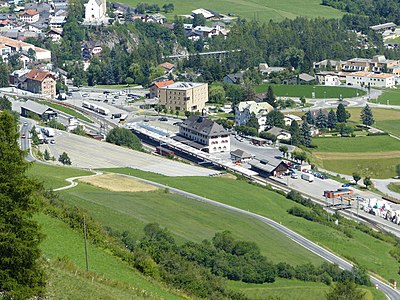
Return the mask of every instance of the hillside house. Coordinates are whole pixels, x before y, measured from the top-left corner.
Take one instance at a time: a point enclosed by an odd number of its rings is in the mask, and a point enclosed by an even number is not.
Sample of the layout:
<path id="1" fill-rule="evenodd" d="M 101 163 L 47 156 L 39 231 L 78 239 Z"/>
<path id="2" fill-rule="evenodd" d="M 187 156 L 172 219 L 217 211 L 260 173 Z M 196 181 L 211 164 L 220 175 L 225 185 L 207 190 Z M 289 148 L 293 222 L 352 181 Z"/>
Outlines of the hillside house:
<path id="1" fill-rule="evenodd" d="M 39 21 L 40 15 L 39 17 L 39 12 L 35 10 L 29 9 L 25 11 L 20 15 L 20 19 L 22 22 L 29 23 L 34 23 Z"/>
<path id="2" fill-rule="evenodd" d="M 55 98 L 56 94 L 56 80 L 55 76 L 51 73 L 47 71 L 34 69 L 25 74 L 21 79 L 18 87 L 29 92 L 37 94 L 41 94 L 47 97 L 51 98 Z"/>
<path id="3" fill-rule="evenodd" d="M 267 113 L 273 110 L 273 108 L 269 103 L 265 102 L 248 101 L 244 101 L 239 103 L 234 109 L 235 115 L 235 125 L 242 126 L 246 125 L 250 119 L 253 112 L 258 120 L 259 127 L 259 131 L 263 131 L 266 126 L 266 117 Z"/>
<path id="4" fill-rule="evenodd" d="M 284 129 L 277 127 L 273 126 L 275 127 L 273 127 L 266 131 L 267 132 L 272 135 L 276 136 L 277 140 L 284 140 L 289 141 L 291 138 L 291 133 L 288 131 Z"/>

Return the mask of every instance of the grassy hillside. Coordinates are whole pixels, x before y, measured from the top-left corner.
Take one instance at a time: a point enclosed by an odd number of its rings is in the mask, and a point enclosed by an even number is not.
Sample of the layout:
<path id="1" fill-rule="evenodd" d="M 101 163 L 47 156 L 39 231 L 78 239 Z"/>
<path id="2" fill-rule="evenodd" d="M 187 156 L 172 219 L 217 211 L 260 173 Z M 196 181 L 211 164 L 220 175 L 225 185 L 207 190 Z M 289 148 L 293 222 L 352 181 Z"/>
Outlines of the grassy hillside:
<path id="1" fill-rule="evenodd" d="M 53 189 L 69 185 L 69 183 L 65 181 L 66 178 L 90 175 L 94 173 L 88 171 L 76 169 L 69 167 L 61 167 L 49 165 L 38 163 L 33 163 L 31 168 L 29 169 L 27 174 L 35 178 L 41 182 L 43 182 L 46 189 Z"/>
<path id="2" fill-rule="evenodd" d="M 285 299 L 307 300 L 312 299 L 325 299 L 325 294 L 329 291 L 329 287 L 320 283 L 308 282 L 304 282 L 296 280 L 279 279 L 277 281 L 271 284 L 264 284 L 260 285 L 256 284 L 246 284 L 239 282 L 229 282 L 228 286 L 234 290 L 238 290 L 244 293 L 252 299 L 265 299 L 268 297 L 275 297 Z M 387 298 L 382 293 L 371 287 L 372 288 L 361 287 L 366 294 L 365 300 L 383 300 Z"/>
<path id="3" fill-rule="evenodd" d="M 199 195 L 271 218 L 279 222 L 302 235 L 342 256 L 357 262 L 387 279 L 391 279 L 400 280 L 397 261 L 390 256 L 389 252 L 393 246 L 385 242 L 376 239 L 362 232 L 358 231 L 353 232 L 354 237 L 350 238 L 335 229 L 299 218 L 288 214 L 287 209 L 294 206 L 294 203 L 275 193 L 249 184 L 243 181 L 234 181 L 222 178 L 210 177 L 185 178 L 173 177 L 168 177 L 156 174 L 130 169 L 109 169 L 110 171 L 131 174 L 140 177 L 159 182 Z"/>
<path id="4" fill-rule="evenodd" d="M 204 203 L 192 200 L 176 194 L 167 194 L 163 191 L 130 193 L 124 192 L 112 192 L 80 183 L 76 188 L 62 192 L 63 198 L 67 203 L 81 207 L 89 211 L 92 216 L 102 224 L 113 228 L 121 232 L 128 231 L 137 237 L 141 236 L 143 227 L 148 223 L 155 222 L 168 228 L 181 243 L 189 240 L 199 242 L 205 239 L 211 239 L 217 231 L 230 230 L 238 239 L 256 242 L 261 249 L 262 253 L 275 262 L 285 261 L 294 265 L 302 264 L 306 262 L 321 263 L 321 259 L 290 240 L 280 233 L 259 221 L 249 217 Z M 283 206 L 289 208 L 291 204 L 287 203 Z M 234 180 L 226 179 L 234 184 Z"/>
<path id="5" fill-rule="evenodd" d="M 344 98 L 356 97 L 358 93 L 358 95 L 364 95 L 366 92 L 359 89 L 346 87 L 317 86 L 309 85 L 291 85 L 275 84 L 271 85 L 276 96 L 285 97 L 301 97 L 312 98 L 312 93 L 315 92 L 315 99 L 334 98 L 339 99 L 340 95 Z M 255 87 L 255 91 L 258 93 L 266 92 L 269 86 L 268 84 L 263 84 Z"/>
<path id="6" fill-rule="evenodd" d="M 204 8 L 213 10 L 225 14 L 230 14 L 250 19 L 257 19 L 262 21 L 266 21 L 271 19 L 279 21 L 288 18 L 292 19 L 298 16 L 304 16 L 310 18 L 324 17 L 325 18 L 336 18 L 341 17 L 343 13 L 335 9 L 321 5 L 319 0 L 305 0 L 307 1 L 293 0 L 278 1 L 274 0 L 254 0 L 250 1 L 232 0 L 215 1 L 209 0 L 195 1 L 173 0 L 170 1 L 158 0 L 146 2 L 150 4 L 157 4 L 161 7 L 166 3 L 170 3 L 174 4 L 175 10 L 167 16 L 171 18 L 175 15 L 190 15 L 192 10 L 199 8 Z M 120 2 L 127 3 L 135 8 L 139 1 L 132 0 L 123 0 Z"/>
<path id="7" fill-rule="evenodd" d="M 381 96 L 379 96 L 377 100 L 373 100 L 370 102 L 376 103 L 392 105 L 400 105 L 400 90 L 396 89 L 386 89 Z"/>
<path id="8" fill-rule="evenodd" d="M 84 285 L 90 280 L 73 276 L 63 268 L 54 268 L 51 273 L 50 280 L 51 285 L 49 291 L 53 296 L 54 299 L 82 299 L 86 298 L 93 299 L 139 299 L 143 298 L 158 299 L 162 298 L 169 299 L 179 299 L 181 298 L 167 291 L 158 284 L 151 281 L 143 276 L 137 271 L 133 269 L 126 263 L 112 255 L 106 250 L 96 247 L 89 243 L 88 249 L 89 257 L 89 271 L 93 272 L 93 277 L 102 277 L 104 282 L 110 282 L 107 284 L 100 284 L 96 282 L 87 286 Z M 41 247 L 45 257 L 53 262 L 59 258 L 69 261 L 81 271 L 85 270 L 85 261 L 83 236 L 74 231 L 61 221 L 43 214 L 39 214 L 35 218 L 42 227 L 42 231 L 46 236 L 45 240 L 42 242 Z"/>

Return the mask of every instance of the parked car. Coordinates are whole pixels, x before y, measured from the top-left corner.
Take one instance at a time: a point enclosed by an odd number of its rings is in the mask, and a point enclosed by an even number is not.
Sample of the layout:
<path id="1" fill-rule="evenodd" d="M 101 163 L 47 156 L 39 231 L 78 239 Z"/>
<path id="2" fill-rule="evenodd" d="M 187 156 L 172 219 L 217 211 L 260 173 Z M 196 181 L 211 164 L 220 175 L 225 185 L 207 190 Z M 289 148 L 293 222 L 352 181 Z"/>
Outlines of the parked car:
<path id="1" fill-rule="evenodd" d="M 108 91 L 103 91 L 103 94 L 110 94 L 110 92 Z"/>
<path id="2" fill-rule="evenodd" d="M 51 145 L 52 144 L 55 144 L 56 143 L 54 139 L 50 140 Z"/>
<path id="3" fill-rule="evenodd" d="M 26 122 L 27 121 L 23 122 L 23 126 L 27 126 L 29 124 Z"/>
<path id="4" fill-rule="evenodd" d="M 88 93 L 84 93 L 83 95 L 82 93 L 82 97 L 89 97 L 89 94 Z"/>
<path id="5" fill-rule="evenodd" d="M 343 185 L 342 183 L 342 187 L 348 187 L 352 184 L 348 183 L 344 183 Z"/>
<path id="6" fill-rule="evenodd" d="M 157 119 L 160 121 L 168 121 L 168 118 L 166 117 L 161 117 Z"/>
<path id="7" fill-rule="evenodd" d="M 298 174 L 296 173 L 291 173 L 291 178 L 296 179 L 298 178 Z"/>
<path id="8" fill-rule="evenodd" d="M 21 138 L 25 139 L 26 137 L 25 133 L 24 132 L 21 136 Z"/>

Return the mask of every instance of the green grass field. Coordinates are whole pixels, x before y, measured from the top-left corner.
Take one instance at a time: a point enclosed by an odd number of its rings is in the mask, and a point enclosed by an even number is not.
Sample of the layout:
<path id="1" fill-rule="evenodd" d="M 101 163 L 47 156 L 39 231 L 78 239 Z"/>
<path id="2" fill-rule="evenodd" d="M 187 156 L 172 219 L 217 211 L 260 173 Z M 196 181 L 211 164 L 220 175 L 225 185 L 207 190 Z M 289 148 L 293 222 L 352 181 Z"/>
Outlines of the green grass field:
<path id="1" fill-rule="evenodd" d="M 330 287 L 321 283 L 309 282 L 305 282 L 297 280 L 288 280 L 279 278 L 276 282 L 272 283 L 259 285 L 257 284 L 247 284 L 240 282 L 229 281 L 228 286 L 233 289 L 240 291 L 247 295 L 251 299 L 266 299 L 269 297 L 274 297 L 278 299 L 293 299 L 300 300 L 321 299 L 325 299 L 325 295 L 329 291 Z M 383 300 L 387 298 L 382 293 L 371 287 L 368 288 L 364 287 L 362 288 L 365 293 L 365 300 Z"/>
<path id="2" fill-rule="evenodd" d="M 168 177 L 156 174 L 125 168 L 127 169 L 108 169 L 110 171 L 133 175 L 158 182 L 202 196 L 265 216 L 275 220 L 304 236 L 344 257 L 351 258 L 371 270 L 387 279 L 393 278 L 397 281 L 400 277 L 397 273 L 398 269 L 398 265 L 395 259 L 390 256 L 389 251 L 392 246 L 388 244 L 359 231 L 354 231 L 354 238 L 349 238 L 336 230 L 322 225 L 289 215 L 286 210 L 290 207 L 294 206 L 294 203 L 275 193 L 262 188 L 250 185 L 242 181 L 233 181 L 228 179 L 213 177 L 187 177 L 183 178 L 175 177 Z"/>
<path id="3" fill-rule="evenodd" d="M 354 152 L 375 152 L 400 151 L 400 141 L 396 139 L 386 135 L 387 136 L 377 136 L 351 137 L 331 137 L 313 138 L 313 144 L 318 147 L 316 151 L 321 152 L 347 152 L 345 153 Z"/>
<path id="4" fill-rule="evenodd" d="M 345 87 L 316 86 L 310 85 L 291 85 L 275 84 L 271 85 L 276 96 L 285 97 L 299 97 L 303 96 L 307 98 L 312 98 L 312 92 L 315 92 L 315 98 L 334 98 L 338 99 L 341 94 L 343 98 L 347 98 L 356 97 L 358 92 L 358 95 L 364 95 L 365 91 L 353 88 Z M 269 84 L 264 84 L 255 87 L 256 93 L 262 93 L 267 91 Z"/>
<path id="5" fill-rule="evenodd" d="M 375 100 L 373 100 L 370 102 L 377 103 L 391 105 L 400 105 L 400 89 L 386 89 L 381 96 L 377 97 L 379 98 Z"/>
<path id="6" fill-rule="evenodd" d="M 126 263 L 112 255 L 107 251 L 89 244 L 88 251 L 89 271 L 93 272 L 108 279 L 127 284 L 138 290 L 138 294 L 132 293 L 130 298 L 135 299 L 144 290 L 151 298 L 156 299 L 164 298 L 167 299 L 179 299 L 179 297 L 165 290 L 158 284 L 150 281 L 132 268 Z M 42 230 L 46 236 L 45 240 L 41 244 L 41 248 L 46 258 L 52 260 L 65 257 L 69 259 L 74 265 L 83 270 L 85 267 L 85 261 L 83 236 L 74 231 L 61 221 L 43 214 L 39 214 L 35 218 L 42 227 Z M 72 282 L 67 282 L 67 277 L 63 282 L 58 284 L 73 288 Z M 87 297 L 87 290 L 81 286 L 84 292 L 78 299 L 83 299 Z M 64 296 L 64 291 L 60 291 L 60 296 Z M 57 296 L 53 299 L 60 299 Z"/>
<path id="7" fill-rule="evenodd" d="M 223 14 L 233 14 L 244 18 L 253 19 L 257 19 L 261 21 L 273 20 L 280 21 L 286 18 L 292 19 L 298 16 L 304 16 L 310 18 L 315 18 L 319 17 L 328 18 L 337 18 L 342 17 L 343 13 L 330 7 L 322 6 L 320 0 L 309 0 L 303 1 L 297 0 L 275 1 L 265 1 L 261 0 L 245 1 L 238 0 L 224 1 L 203 0 L 199 2 L 178 0 L 165 1 L 161 0 L 148 1 L 149 4 L 157 4 L 161 7 L 167 3 L 173 3 L 175 8 L 172 13 L 166 14 L 169 19 L 173 19 L 173 15 L 190 15 L 192 10 L 199 8 L 211 9 Z M 130 5 L 136 7 L 139 1 L 131 0 L 123 0 L 122 2 Z"/>
<path id="8" fill-rule="evenodd" d="M 238 239 L 254 241 L 258 244 L 265 255 L 275 262 L 285 261 L 294 265 L 306 262 L 321 263 L 321 259 L 293 242 L 277 231 L 259 221 L 249 217 L 204 203 L 192 200 L 176 194 L 167 194 L 163 191 L 130 193 L 126 192 L 112 192 L 84 184 L 79 184 L 76 188 L 64 191 L 61 194 L 66 203 L 84 208 L 97 220 L 105 226 L 109 226 L 121 232 L 127 230 L 137 237 L 141 237 L 145 224 L 156 222 L 166 227 L 172 232 L 179 242 L 194 241 L 199 242 L 205 239 L 211 239 L 215 233 L 225 230 L 230 230 Z M 288 209 L 292 204 L 286 203 Z"/>
<path id="9" fill-rule="evenodd" d="M 62 167 L 54 166 L 38 163 L 33 163 L 31 168 L 29 169 L 27 174 L 35 178 L 44 183 L 44 187 L 47 189 L 53 189 L 69 185 L 69 183 L 65 181 L 66 178 L 89 175 L 93 174 L 92 172 L 66 167 Z"/>
<path id="10" fill-rule="evenodd" d="M 376 122 L 373 126 L 392 134 L 400 137 L 400 110 L 390 109 L 372 108 L 373 115 Z M 360 116 L 361 108 L 349 108 L 348 110 L 351 114 L 350 120 L 356 123 L 360 123 Z"/>
<path id="11" fill-rule="evenodd" d="M 46 105 L 52 108 L 60 111 L 70 115 L 76 118 L 87 122 L 92 123 L 94 122 L 82 114 L 73 109 L 51 102 L 47 101 L 40 101 L 41 103 Z"/>
<path id="12" fill-rule="evenodd" d="M 338 137 L 332 137 L 314 138 L 313 142 L 318 148 L 312 151 L 315 162 L 320 167 L 337 173 L 350 175 L 357 170 L 363 176 L 370 176 L 373 178 L 389 178 L 395 176 L 395 166 L 400 159 L 400 141 L 390 136 L 365 136 L 363 137 L 348 137 L 344 138 Z"/>

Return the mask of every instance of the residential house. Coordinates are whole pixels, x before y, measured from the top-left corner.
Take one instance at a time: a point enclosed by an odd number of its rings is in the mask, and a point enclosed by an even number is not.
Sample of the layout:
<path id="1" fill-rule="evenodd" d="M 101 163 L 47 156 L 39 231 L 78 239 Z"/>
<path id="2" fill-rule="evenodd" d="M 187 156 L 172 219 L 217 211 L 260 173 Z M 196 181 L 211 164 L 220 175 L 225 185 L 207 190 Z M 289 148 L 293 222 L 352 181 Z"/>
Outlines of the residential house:
<path id="1" fill-rule="evenodd" d="M 170 110 L 179 111 L 199 112 L 203 110 L 206 102 L 208 102 L 208 83 L 183 82 L 176 82 L 159 88 L 159 103 L 163 106 Z"/>
<path id="2" fill-rule="evenodd" d="M 191 15 L 194 17 L 195 15 L 199 15 L 199 14 L 203 15 L 205 19 L 212 19 L 215 15 L 211 12 L 208 10 L 202 8 L 198 8 L 200 9 L 193 10 Z"/>
<path id="3" fill-rule="evenodd" d="M 284 120 L 285 126 L 290 126 L 293 121 L 295 121 L 299 124 L 300 123 L 302 123 L 302 121 L 301 117 L 300 117 L 296 115 L 291 114 L 287 114 L 285 115 L 284 116 Z"/>
<path id="4" fill-rule="evenodd" d="M 368 72 L 370 69 L 370 59 L 362 58 L 355 58 L 345 61 L 342 67 L 342 70 L 346 72 L 357 72 L 359 71 L 364 72 Z"/>
<path id="5" fill-rule="evenodd" d="M 331 71 L 321 71 L 317 73 L 316 72 L 315 77 L 316 83 L 320 85 L 331 86 L 337 86 L 341 84 L 339 74 L 335 72 Z"/>
<path id="6" fill-rule="evenodd" d="M 294 75 L 284 79 L 283 82 L 283 84 L 293 85 L 300 84 L 310 84 L 314 83 L 315 79 L 314 77 L 310 75 L 305 73 L 302 73 L 298 75 Z"/>
<path id="7" fill-rule="evenodd" d="M 200 116 L 192 115 L 186 120 L 179 124 L 179 136 L 173 138 L 179 141 L 206 152 L 211 153 L 225 152 L 230 151 L 230 133 L 221 125 L 215 122 L 210 120 L 205 116 Z"/>
<path id="8" fill-rule="evenodd" d="M 260 63 L 259 66 L 259 72 L 263 74 L 264 75 L 269 75 L 274 72 L 279 73 L 277 72 L 282 72 L 288 69 L 284 67 L 271 67 L 266 63 Z"/>
<path id="9" fill-rule="evenodd" d="M 385 73 L 377 74 L 369 72 L 355 72 L 347 75 L 346 78 L 346 85 L 352 85 L 364 87 L 368 87 L 389 88 L 394 87 L 396 83 L 396 76 L 393 74 L 389 74 Z"/>
<path id="10" fill-rule="evenodd" d="M 24 90 L 37 94 L 41 94 L 50 98 L 55 98 L 56 94 L 56 83 L 55 76 L 51 73 L 47 71 L 34 69 L 24 75 L 25 79 L 20 83 L 19 87 Z"/>
<path id="11" fill-rule="evenodd" d="M 61 29 L 64 25 L 66 22 L 66 16 L 54 16 L 50 18 L 50 20 L 49 25 L 51 29 Z"/>
<path id="12" fill-rule="evenodd" d="M 193 28 L 193 32 L 203 38 L 209 38 L 213 36 L 218 35 L 217 31 L 215 28 L 206 26 L 197 26 Z"/>
<path id="13" fill-rule="evenodd" d="M 163 15 L 159 13 L 155 13 L 157 14 L 150 15 L 150 16 L 147 21 L 148 22 L 153 22 L 161 24 L 164 24 L 166 22 L 167 18 Z"/>
<path id="14" fill-rule="evenodd" d="M 234 108 L 235 116 L 235 125 L 242 126 L 246 125 L 250 119 L 253 113 L 258 120 L 259 126 L 259 131 L 263 131 L 266 126 L 266 116 L 269 112 L 273 110 L 273 108 L 270 104 L 266 102 L 245 101 L 240 103 Z"/>
<path id="15" fill-rule="evenodd" d="M 174 81 L 172 80 L 166 80 L 168 81 L 155 82 L 152 86 L 151 84 L 150 91 L 150 98 L 159 98 L 160 96 L 159 89 L 166 86 L 174 83 Z"/>
<path id="16" fill-rule="evenodd" d="M 175 65 L 169 62 L 165 62 L 161 64 L 158 65 L 164 69 L 165 74 L 169 74 L 172 73 L 175 69 Z"/>
<path id="17" fill-rule="evenodd" d="M 284 140 L 289 141 L 291 138 L 291 133 L 288 131 L 284 129 L 274 126 L 273 127 L 266 131 L 267 132 L 272 135 L 276 136 L 277 140 Z"/>
<path id="18" fill-rule="evenodd" d="M 239 84 L 243 83 L 243 78 L 244 74 L 243 72 L 239 72 L 237 73 L 224 75 L 226 76 L 223 79 L 224 83 L 233 84 Z"/>
<path id="19" fill-rule="evenodd" d="M 86 61 L 90 60 L 92 56 L 99 56 L 102 51 L 102 47 L 100 43 L 93 41 L 85 41 L 84 43 L 83 41 L 81 48 L 81 52 L 82 58 Z"/>
<path id="20" fill-rule="evenodd" d="M 32 117 L 32 115 L 37 115 L 41 120 L 46 121 L 51 120 L 49 119 L 57 118 L 57 114 L 54 110 L 47 106 L 41 104 L 34 101 L 29 100 L 22 104 L 21 109 L 21 116 L 26 117 Z"/>
<path id="21" fill-rule="evenodd" d="M 34 23 L 39 21 L 39 12 L 35 10 L 29 9 L 25 11 L 20 15 L 20 20 L 26 23 Z"/>
<path id="22" fill-rule="evenodd" d="M 319 62 L 315 62 L 313 63 L 313 67 L 315 71 L 339 71 L 342 69 L 342 65 L 345 63 L 343 61 L 339 61 L 335 60 L 326 59 Z"/>
<path id="23" fill-rule="evenodd" d="M 21 69 L 13 71 L 9 76 L 9 79 L 10 85 L 18 87 L 18 86 L 24 79 L 24 75 L 31 71 L 31 70 L 23 68 L 25 69 Z"/>
<path id="24" fill-rule="evenodd" d="M 1 45 L 0 43 L 0 55 L 3 61 L 7 61 L 8 59 L 8 57 L 11 53 L 11 48 L 5 45 Z"/>
<path id="25" fill-rule="evenodd" d="M 62 36 L 62 30 L 58 29 L 51 29 L 46 33 L 46 37 L 50 39 L 54 42 L 59 42 L 61 40 Z"/>

